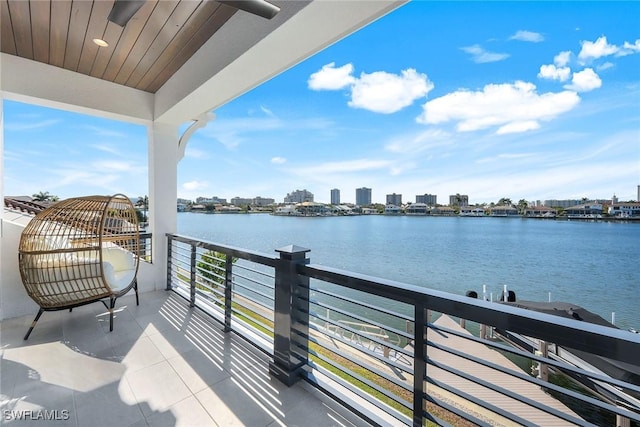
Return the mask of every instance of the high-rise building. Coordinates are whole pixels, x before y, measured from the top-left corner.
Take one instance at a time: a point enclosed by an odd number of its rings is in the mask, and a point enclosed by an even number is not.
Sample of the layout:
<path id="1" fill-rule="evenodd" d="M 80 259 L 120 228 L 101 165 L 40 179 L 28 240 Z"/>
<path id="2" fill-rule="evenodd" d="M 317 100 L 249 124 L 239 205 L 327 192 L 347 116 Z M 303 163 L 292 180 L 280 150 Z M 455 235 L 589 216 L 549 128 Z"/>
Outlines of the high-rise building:
<path id="1" fill-rule="evenodd" d="M 402 196 L 403 195 L 394 193 L 392 194 L 388 194 L 386 197 L 386 204 L 389 205 L 401 206 L 402 204 Z"/>
<path id="2" fill-rule="evenodd" d="M 572 199 L 568 199 L 560 200 L 553 199 L 549 200 L 544 200 L 544 201 L 543 205 L 547 207 L 554 207 L 567 208 L 579 205 L 584 202 L 580 201 L 582 200 Z"/>
<path id="3" fill-rule="evenodd" d="M 287 195 L 284 199 L 284 203 L 293 203 L 314 202 L 314 195 L 310 192 L 305 189 L 303 190 L 296 190 L 292 192 L 287 194 Z"/>
<path id="4" fill-rule="evenodd" d="M 201 204 L 225 204 L 227 203 L 226 199 L 217 197 L 218 196 L 214 196 L 210 198 L 204 197 L 199 197 L 196 199 L 196 203 Z"/>
<path id="5" fill-rule="evenodd" d="M 253 204 L 256 206 L 267 206 L 271 205 L 275 203 L 275 200 L 272 198 L 265 198 L 258 196 L 253 199 Z"/>
<path id="6" fill-rule="evenodd" d="M 416 203 L 423 203 L 429 206 L 436 206 L 437 204 L 437 196 L 435 195 L 429 194 L 426 194 L 422 195 L 416 195 Z"/>
<path id="7" fill-rule="evenodd" d="M 340 190 L 338 189 L 332 189 L 330 193 L 331 197 L 330 197 L 332 206 L 333 205 L 339 205 L 340 203 Z"/>
<path id="8" fill-rule="evenodd" d="M 468 195 L 463 195 L 458 194 L 454 195 L 450 195 L 449 198 L 449 206 L 458 206 L 460 207 L 469 206 L 469 200 Z"/>
<path id="9" fill-rule="evenodd" d="M 356 191 L 356 205 L 361 206 L 367 206 L 372 204 L 372 195 L 371 197 L 372 192 L 371 188 L 361 187 L 363 188 L 357 188 Z"/>
<path id="10" fill-rule="evenodd" d="M 235 197 L 230 200 L 232 205 L 236 206 L 251 205 L 252 203 L 252 199 L 248 198 Z"/>

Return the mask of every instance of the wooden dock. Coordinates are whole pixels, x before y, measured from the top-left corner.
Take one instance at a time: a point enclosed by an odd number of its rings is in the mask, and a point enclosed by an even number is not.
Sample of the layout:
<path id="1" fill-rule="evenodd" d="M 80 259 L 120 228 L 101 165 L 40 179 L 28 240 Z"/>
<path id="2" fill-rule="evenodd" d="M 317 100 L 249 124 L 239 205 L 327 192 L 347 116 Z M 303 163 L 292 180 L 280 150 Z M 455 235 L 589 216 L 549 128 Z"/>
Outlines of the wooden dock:
<path id="1" fill-rule="evenodd" d="M 521 395 L 560 412 L 571 416 L 578 420 L 582 418 L 537 385 L 469 360 L 429 346 L 426 353 L 434 362 L 452 367 L 512 392 L 506 395 L 460 377 L 435 366 L 427 365 L 427 376 L 470 395 L 486 403 L 482 406 L 477 405 L 463 397 L 450 393 L 432 384 L 428 384 L 427 391 L 434 396 L 492 425 L 501 426 L 511 426 L 524 424 L 506 419 L 491 410 L 491 406 L 499 407 L 525 421 L 526 425 L 557 426 L 576 425 L 557 416 L 535 408 L 512 397 L 513 394 Z M 451 334 L 429 329 L 427 335 L 429 341 L 461 351 L 514 372 L 523 373 L 522 369 L 502 354 L 482 344 Z M 442 315 L 433 324 L 471 336 L 472 335 L 447 315 Z"/>

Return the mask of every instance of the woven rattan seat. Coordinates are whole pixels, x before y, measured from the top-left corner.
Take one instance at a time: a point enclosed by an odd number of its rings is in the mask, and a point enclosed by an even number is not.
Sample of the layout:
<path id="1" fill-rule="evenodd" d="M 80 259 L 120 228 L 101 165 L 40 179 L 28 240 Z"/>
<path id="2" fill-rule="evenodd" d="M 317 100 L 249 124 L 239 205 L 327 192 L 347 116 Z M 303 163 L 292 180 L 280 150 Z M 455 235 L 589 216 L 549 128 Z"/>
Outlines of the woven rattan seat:
<path id="1" fill-rule="evenodd" d="M 22 280 L 27 294 L 41 307 L 24 339 L 28 338 L 43 312 L 67 309 L 99 301 L 110 311 L 110 330 L 113 331 L 113 315 L 116 299 L 134 289 L 136 294 L 136 303 L 139 303 L 136 277 L 139 264 L 138 252 L 139 244 L 138 222 L 134 206 L 128 198 L 121 194 L 111 196 L 91 196 L 66 199 L 51 206 L 36 215 L 22 232 L 19 248 L 19 263 Z"/>

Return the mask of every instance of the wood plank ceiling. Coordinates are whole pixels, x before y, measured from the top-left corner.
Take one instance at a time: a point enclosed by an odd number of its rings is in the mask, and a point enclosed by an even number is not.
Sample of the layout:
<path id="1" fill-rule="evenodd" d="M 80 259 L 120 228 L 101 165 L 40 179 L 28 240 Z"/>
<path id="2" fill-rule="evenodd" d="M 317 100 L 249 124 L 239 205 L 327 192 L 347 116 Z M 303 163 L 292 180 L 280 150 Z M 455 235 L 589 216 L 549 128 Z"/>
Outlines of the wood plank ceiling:
<path id="1" fill-rule="evenodd" d="M 226 23 L 237 10 L 212 0 L 147 0 L 141 8 L 123 28 L 107 19 L 115 0 L 0 0 L 0 50 L 5 53 L 45 63 L 145 91 L 154 93 L 219 29 Z M 109 43 L 109 47 L 100 47 L 93 42 L 94 38 L 102 39 Z"/>

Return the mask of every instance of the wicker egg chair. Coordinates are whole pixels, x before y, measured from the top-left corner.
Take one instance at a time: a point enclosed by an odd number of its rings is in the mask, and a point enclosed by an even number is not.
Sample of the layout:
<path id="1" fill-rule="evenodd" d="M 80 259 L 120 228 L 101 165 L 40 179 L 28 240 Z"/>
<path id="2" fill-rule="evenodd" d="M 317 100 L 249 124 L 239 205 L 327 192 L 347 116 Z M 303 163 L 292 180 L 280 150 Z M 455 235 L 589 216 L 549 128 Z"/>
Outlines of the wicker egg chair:
<path id="1" fill-rule="evenodd" d="M 22 232 L 19 247 L 19 266 L 23 283 L 28 294 L 41 308 L 23 339 L 27 339 L 44 311 L 64 310 L 99 301 L 110 311 L 110 331 L 113 331 L 113 315 L 116 299 L 135 288 L 136 304 L 139 304 L 136 276 L 139 264 L 139 231 L 135 208 L 129 199 L 120 193 L 113 196 L 91 196 L 66 199 L 47 208 L 34 217 Z"/>

